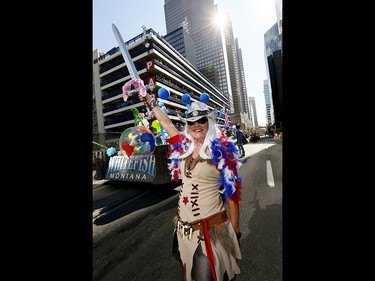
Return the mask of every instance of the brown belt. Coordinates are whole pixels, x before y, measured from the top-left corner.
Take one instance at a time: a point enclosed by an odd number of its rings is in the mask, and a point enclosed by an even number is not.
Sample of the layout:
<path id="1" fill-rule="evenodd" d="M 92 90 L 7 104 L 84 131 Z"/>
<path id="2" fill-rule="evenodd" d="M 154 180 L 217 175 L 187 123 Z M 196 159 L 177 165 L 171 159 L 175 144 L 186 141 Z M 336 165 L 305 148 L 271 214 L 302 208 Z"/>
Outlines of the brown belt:
<path id="1" fill-rule="evenodd" d="M 215 225 L 221 224 L 225 222 L 229 219 L 227 215 L 226 211 L 222 211 L 206 218 L 207 220 L 207 224 L 209 228 Z M 203 219 L 201 219 L 194 221 L 190 223 L 186 222 L 183 222 L 179 216 L 178 215 L 178 220 L 184 225 L 189 226 L 193 228 L 193 231 L 199 230 L 203 230 Z"/>

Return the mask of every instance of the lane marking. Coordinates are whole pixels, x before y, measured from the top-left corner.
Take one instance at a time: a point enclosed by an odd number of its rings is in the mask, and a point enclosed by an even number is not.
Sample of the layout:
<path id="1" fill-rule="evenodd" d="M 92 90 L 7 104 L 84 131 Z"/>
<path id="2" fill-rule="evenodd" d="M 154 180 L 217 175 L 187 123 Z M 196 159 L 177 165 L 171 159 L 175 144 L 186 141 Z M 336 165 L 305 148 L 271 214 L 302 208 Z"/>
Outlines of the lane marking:
<path id="1" fill-rule="evenodd" d="M 271 162 L 270 160 L 266 160 L 266 171 L 267 179 L 267 183 L 269 186 L 270 187 L 275 187 L 273 174 L 272 169 Z"/>

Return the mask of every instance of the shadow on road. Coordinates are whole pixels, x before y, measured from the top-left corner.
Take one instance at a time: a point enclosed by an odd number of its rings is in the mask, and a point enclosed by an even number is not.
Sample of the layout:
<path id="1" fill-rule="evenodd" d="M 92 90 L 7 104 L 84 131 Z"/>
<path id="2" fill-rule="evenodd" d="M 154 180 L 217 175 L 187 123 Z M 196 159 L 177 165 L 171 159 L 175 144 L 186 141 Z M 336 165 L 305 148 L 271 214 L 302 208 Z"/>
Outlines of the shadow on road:
<path id="1" fill-rule="evenodd" d="M 266 280 L 273 281 L 278 281 L 282 280 L 282 215 L 281 205 L 269 205 L 262 209 L 258 207 L 249 225 L 250 232 L 248 238 L 241 245 L 243 252 L 243 257 L 242 264 L 246 264 L 246 268 L 243 269 L 247 276 L 251 276 L 251 280 L 258 281 Z M 239 280 L 242 280 L 241 275 Z"/>
<path id="2" fill-rule="evenodd" d="M 109 182 L 105 188 L 109 189 L 105 192 L 111 193 L 111 195 L 96 201 L 93 204 L 94 209 L 100 209 L 99 213 L 93 222 L 96 225 L 104 225 L 112 222 L 133 212 L 156 204 L 178 193 L 175 189 L 179 184 L 175 183 L 171 183 L 159 185 L 155 185 L 147 183 L 136 183 L 137 186 L 128 188 L 124 186 L 124 182 Z"/>

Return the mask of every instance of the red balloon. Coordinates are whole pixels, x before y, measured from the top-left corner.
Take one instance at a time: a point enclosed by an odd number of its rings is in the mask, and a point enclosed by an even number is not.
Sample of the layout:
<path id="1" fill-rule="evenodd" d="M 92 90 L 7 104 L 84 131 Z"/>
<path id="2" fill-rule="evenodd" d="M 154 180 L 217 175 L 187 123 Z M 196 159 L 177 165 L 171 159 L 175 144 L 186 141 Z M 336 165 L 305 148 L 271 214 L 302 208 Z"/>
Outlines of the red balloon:
<path id="1" fill-rule="evenodd" d="M 130 158 L 130 157 L 134 151 L 134 149 L 135 147 L 125 142 L 121 142 L 123 143 L 121 144 L 123 149 L 126 153 L 129 158 Z"/>

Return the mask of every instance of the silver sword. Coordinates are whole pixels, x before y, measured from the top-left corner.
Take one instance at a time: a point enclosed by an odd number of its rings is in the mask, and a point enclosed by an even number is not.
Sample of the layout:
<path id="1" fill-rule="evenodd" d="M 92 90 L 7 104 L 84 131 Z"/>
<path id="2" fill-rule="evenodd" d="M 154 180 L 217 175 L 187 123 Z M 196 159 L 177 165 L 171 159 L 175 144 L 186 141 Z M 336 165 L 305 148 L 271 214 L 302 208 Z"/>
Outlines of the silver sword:
<path id="1" fill-rule="evenodd" d="M 139 75 L 133 62 L 129 52 L 126 46 L 118 29 L 115 25 L 116 24 L 112 24 L 112 29 L 119 45 L 120 50 L 128 69 L 131 77 L 133 78 L 131 79 L 140 79 Z M 138 89 L 134 89 L 134 90 L 127 91 L 128 95 L 130 96 L 135 93 L 138 93 Z M 150 86 L 149 85 L 145 85 L 146 90 L 148 89 L 152 90 L 156 87 L 154 85 Z M 151 118 L 152 114 L 147 106 L 146 108 L 149 116 L 150 116 Z"/>
<path id="2" fill-rule="evenodd" d="M 127 48 L 117 27 L 113 24 L 112 25 L 112 29 L 119 45 L 120 50 L 127 66 L 131 76 L 134 79 L 138 79 L 140 78 L 135 66 L 133 62 L 129 52 Z"/>

